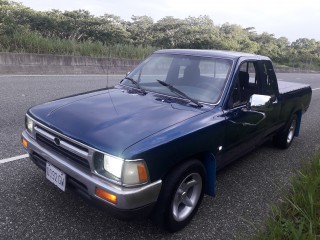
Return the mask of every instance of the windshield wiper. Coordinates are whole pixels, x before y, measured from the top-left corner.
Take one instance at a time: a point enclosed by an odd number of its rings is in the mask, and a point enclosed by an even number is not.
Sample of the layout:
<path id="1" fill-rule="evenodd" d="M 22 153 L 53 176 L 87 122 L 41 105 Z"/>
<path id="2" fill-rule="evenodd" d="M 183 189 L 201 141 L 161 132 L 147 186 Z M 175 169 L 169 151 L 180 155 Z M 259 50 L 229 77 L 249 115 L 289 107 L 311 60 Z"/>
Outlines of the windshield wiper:
<path id="1" fill-rule="evenodd" d="M 144 94 L 146 94 L 146 92 L 140 85 L 137 81 L 129 77 L 125 77 L 124 79 L 126 79 L 133 83 L 135 85 L 136 85 L 139 90 Z"/>
<path id="2" fill-rule="evenodd" d="M 167 83 L 161 80 L 156 80 L 162 85 L 168 87 L 170 91 L 177 94 L 178 95 L 179 95 L 184 98 L 187 99 L 195 104 L 199 107 L 203 107 L 203 105 L 198 102 L 198 101 L 194 99 L 182 92 L 181 91 L 170 84 Z"/>

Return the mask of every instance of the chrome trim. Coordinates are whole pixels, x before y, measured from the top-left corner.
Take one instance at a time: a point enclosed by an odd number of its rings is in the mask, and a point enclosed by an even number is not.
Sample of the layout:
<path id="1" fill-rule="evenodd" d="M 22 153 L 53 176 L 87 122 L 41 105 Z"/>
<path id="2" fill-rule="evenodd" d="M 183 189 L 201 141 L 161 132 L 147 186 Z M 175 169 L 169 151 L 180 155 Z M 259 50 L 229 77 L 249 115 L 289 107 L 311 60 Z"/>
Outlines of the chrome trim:
<path id="1" fill-rule="evenodd" d="M 50 128 L 31 117 L 27 114 L 26 115 L 32 119 L 35 123 L 43 128 L 44 128 L 50 132 L 51 132 L 68 140 L 71 142 L 75 143 L 75 144 L 88 149 L 90 154 L 90 152 L 99 152 L 103 154 L 109 155 L 110 156 L 114 156 L 110 154 L 104 152 L 91 147 L 73 139 L 54 130 Z"/>
<path id="2" fill-rule="evenodd" d="M 132 188 L 127 188 L 123 186 L 120 186 L 104 179 L 98 177 L 90 171 L 85 171 L 76 164 L 67 160 L 64 156 L 55 153 L 48 150 L 37 143 L 35 139 L 30 136 L 25 130 L 22 134 L 22 136 L 28 143 L 27 152 L 31 154 L 34 152 L 41 156 L 47 161 L 68 175 L 80 182 L 87 187 L 87 193 L 92 197 L 100 200 L 121 210 L 121 209 L 126 210 L 139 208 L 157 201 L 162 185 L 162 181 L 161 179 L 149 184 Z M 96 196 L 95 191 L 96 188 L 100 188 L 113 194 L 117 196 L 117 204 L 113 204 Z"/>
<path id="3" fill-rule="evenodd" d="M 99 153 L 113 157 L 122 159 L 125 161 L 140 161 L 144 159 L 124 159 L 120 157 L 112 155 L 107 153 L 91 147 L 75 140 L 60 133 L 56 131 L 37 121 L 28 114 L 25 115 L 27 116 L 34 121 L 34 126 L 36 127 L 37 125 L 46 130 L 71 142 L 84 148 L 88 149 L 88 153 L 86 153 L 86 156 L 82 155 L 83 157 L 87 159 L 90 167 L 91 172 L 98 177 L 123 187 L 132 188 L 140 186 L 144 186 L 150 182 L 134 185 L 128 185 L 124 184 L 120 181 L 108 178 L 102 175 L 97 172 L 94 166 L 94 159 L 93 157 L 95 152 L 99 152 Z M 46 134 L 49 140 L 53 141 L 54 137 L 50 134 Z M 35 132 L 34 130 L 32 135 L 27 131 L 30 136 L 35 139 Z M 77 154 L 78 153 L 72 151 L 67 148 L 67 143 L 63 141 L 64 142 L 66 147 L 65 149 Z M 147 167 L 147 172 L 150 179 L 149 171 Z M 77 149 L 75 151 L 81 151 L 83 150 Z M 45 135 L 40 134 L 43 136 Z"/>
<path id="4" fill-rule="evenodd" d="M 150 203 L 155 202 L 156 202 L 161 189 L 162 184 L 162 180 L 158 180 L 158 181 L 151 183 L 147 185 L 141 186 L 134 188 L 123 188 L 119 189 L 115 188 L 113 192 L 113 194 L 117 195 L 117 197 L 121 196 L 121 199 L 127 198 L 126 199 L 124 203 L 126 204 L 129 202 L 135 202 L 134 207 L 134 208 L 141 207 Z M 117 207 L 119 206 L 119 201 L 116 205 L 109 202 L 95 195 L 96 198 L 98 198 L 103 201 Z M 133 207 L 130 207 L 126 206 L 125 209 L 130 209 Z M 110 191 L 110 189 L 109 189 L 105 189 L 103 190 Z M 149 200 L 147 199 L 151 199 L 151 201 Z M 123 205 L 125 204 L 120 204 Z"/>
<path id="5" fill-rule="evenodd" d="M 58 139 L 60 140 L 60 144 L 57 144 L 61 147 L 69 151 L 78 155 L 80 155 L 86 158 L 88 158 L 89 155 L 88 152 L 86 152 L 78 148 L 77 148 L 66 142 L 62 139 Z M 39 134 L 43 136 L 49 140 L 53 142 L 57 145 L 55 140 L 56 138 L 56 137 L 45 131 L 36 126 L 35 126 L 34 130 Z"/>
<path id="6" fill-rule="evenodd" d="M 240 123 L 236 122 L 232 120 L 229 120 L 231 123 L 240 125 L 245 126 L 256 126 L 260 124 L 266 117 L 266 114 L 265 113 L 256 111 L 243 109 L 244 112 L 250 112 L 260 114 L 262 115 L 262 117 L 258 122 L 253 124 L 254 123 L 244 123 L 246 122 Z"/>
<path id="7" fill-rule="evenodd" d="M 248 109 L 251 110 L 258 111 L 262 111 L 264 112 L 269 110 L 270 109 L 271 101 L 271 96 L 267 95 L 253 94 L 250 98 L 249 102 L 248 103 Z"/>

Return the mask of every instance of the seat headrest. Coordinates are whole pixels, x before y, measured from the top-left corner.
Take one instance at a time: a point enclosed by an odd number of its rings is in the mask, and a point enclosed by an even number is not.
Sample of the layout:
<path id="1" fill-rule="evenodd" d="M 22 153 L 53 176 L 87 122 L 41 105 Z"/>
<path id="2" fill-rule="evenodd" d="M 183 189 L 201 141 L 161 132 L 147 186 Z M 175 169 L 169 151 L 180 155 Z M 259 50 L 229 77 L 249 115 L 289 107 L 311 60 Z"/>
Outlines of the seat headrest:
<path id="1" fill-rule="evenodd" d="M 248 86 L 249 82 L 249 74 L 246 72 L 240 71 L 238 77 L 239 75 L 239 79 L 240 87 L 244 87 Z"/>
<path id="2" fill-rule="evenodd" d="M 190 81 L 197 81 L 199 79 L 200 75 L 200 70 L 198 66 L 196 65 L 189 65 L 185 68 L 183 78 Z"/>

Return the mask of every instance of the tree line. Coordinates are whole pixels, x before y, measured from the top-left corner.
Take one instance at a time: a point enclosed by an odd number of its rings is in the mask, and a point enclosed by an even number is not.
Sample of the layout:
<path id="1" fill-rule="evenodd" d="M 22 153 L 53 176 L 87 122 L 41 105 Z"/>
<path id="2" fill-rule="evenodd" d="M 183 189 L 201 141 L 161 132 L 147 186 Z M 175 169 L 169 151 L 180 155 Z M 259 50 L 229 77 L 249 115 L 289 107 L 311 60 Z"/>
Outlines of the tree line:
<path id="1" fill-rule="evenodd" d="M 0 0 L 0 48 L 9 51 L 17 51 L 21 48 L 30 49 L 28 45 L 36 45 L 38 41 L 30 42 L 23 38 L 43 39 L 44 45 L 56 44 L 53 42 L 73 43 L 73 49 L 77 46 L 86 46 L 87 51 L 79 54 L 90 54 L 90 51 L 97 51 L 104 55 L 103 49 L 115 46 L 120 49 L 124 46 L 146 53 L 161 48 L 183 48 L 228 50 L 254 53 L 268 56 L 276 63 L 283 66 L 305 68 L 316 70 L 320 70 L 320 41 L 307 38 L 301 38 L 291 43 L 286 37 L 277 38 L 272 34 L 265 32 L 258 34 L 254 27 L 244 28 L 240 25 L 227 23 L 217 26 L 209 16 L 190 17 L 180 19 L 168 16 L 156 21 L 148 16 L 132 16 L 131 21 L 126 21 L 113 14 L 106 14 L 98 17 L 85 10 L 63 11 L 58 10 L 42 11 L 37 11 L 16 2 L 5 0 Z M 141 58 L 146 54 L 135 56 Z M 56 53 L 57 49 L 49 52 Z M 41 53 L 45 51 L 37 48 Z"/>

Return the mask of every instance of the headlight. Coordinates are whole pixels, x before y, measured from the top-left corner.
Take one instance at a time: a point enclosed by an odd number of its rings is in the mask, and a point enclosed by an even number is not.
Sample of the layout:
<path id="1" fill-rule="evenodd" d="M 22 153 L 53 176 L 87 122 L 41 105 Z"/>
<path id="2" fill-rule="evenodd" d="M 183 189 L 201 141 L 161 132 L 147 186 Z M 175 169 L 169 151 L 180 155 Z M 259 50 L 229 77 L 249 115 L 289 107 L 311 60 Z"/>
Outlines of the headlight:
<path id="1" fill-rule="evenodd" d="M 94 157 L 94 166 L 97 173 L 103 176 L 121 183 L 121 177 L 122 169 L 124 161 L 123 159 L 115 157 L 110 155 L 106 155 L 99 152 L 95 152 Z"/>
<path id="2" fill-rule="evenodd" d="M 104 170 L 108 172 L 114 176 L 118 179 L 122 178 L 121 177 L 122 168 L 124 160 L 120 158 L 116 158 L 108 155 L 104 155 L 103 164 L 103 166 Z"/>
<path id="3" fill-rule="evenodd" d="M 120 158 L 109 155 L 96 152 L 94 155 L 94 164 L 96 172 L 101 175 L 108 178 L 116 181 L 123 185 L 131 186 L 141 184 L 148 182 L 149 178 L 147 168 L 145 162 L 142 160 L 130 161 Z"/>
<path id="4" fill-rule="evenodd" d="M 27 130 L 31 133 L 33 132 L 34 125 L 34 121 L 29 117 L 26 115 L 25 120 L 25 126 Z"/>

